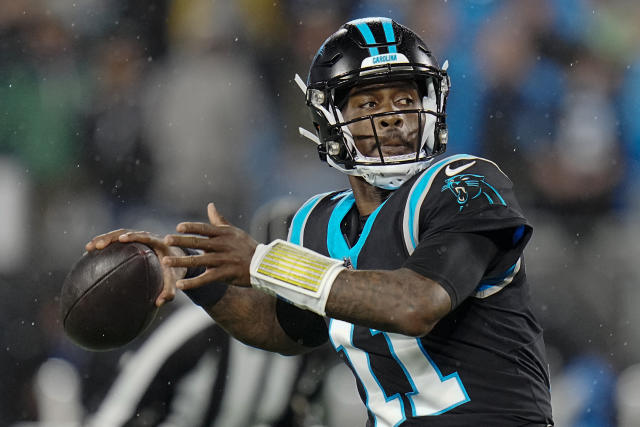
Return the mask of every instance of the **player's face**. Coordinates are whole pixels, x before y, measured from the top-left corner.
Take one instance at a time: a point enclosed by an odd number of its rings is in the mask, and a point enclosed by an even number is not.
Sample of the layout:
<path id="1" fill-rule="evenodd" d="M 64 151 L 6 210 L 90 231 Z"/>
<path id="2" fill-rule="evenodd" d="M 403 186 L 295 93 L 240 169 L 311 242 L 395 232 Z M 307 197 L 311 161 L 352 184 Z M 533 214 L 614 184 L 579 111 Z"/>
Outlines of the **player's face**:
<path id="1" fill-rule="evenodd" d="M 376 113 L 391 112 L 417 109 L 421 107 L 421 101 L 416 83 L 408 81 L 398 81 L 355 87 L 349 92 L 347 102 L 342 111 L 345 120 L 349 121 L 356 118 L 369 116 Z M 416 153 L 420 134 L 418 113 L 407 113 L 381 116 L 373 119 L 376 133 L 380 142 L 380 148 L 384 157 Z M 363 155 L 370 157 L 379 157 L 378 147 L 370 120 L 366 119 L 349 124 L 349 129 L 353 135 L 356 146 Z"/>

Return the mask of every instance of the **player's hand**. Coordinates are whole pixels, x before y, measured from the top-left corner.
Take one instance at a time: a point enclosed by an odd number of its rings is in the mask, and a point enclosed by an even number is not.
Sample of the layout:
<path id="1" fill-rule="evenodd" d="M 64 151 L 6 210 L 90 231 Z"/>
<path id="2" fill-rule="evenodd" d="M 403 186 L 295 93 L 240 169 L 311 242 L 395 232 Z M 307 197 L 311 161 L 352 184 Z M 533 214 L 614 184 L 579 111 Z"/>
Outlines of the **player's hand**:
<path id="1" fill-rule="evenodd" d="M 119 241 L 119 236 L 123 235 L 132 231 L 128 229 L 118 229 L 107 233 L 96 236 L 89 241 L 85 246 L 85 249 L 89 252 L 96 250 L 101 250 L 105 248 L 110 244 Z"/>
<path id="2" fill-rule="evenodd" d="M 206 267 L 205 272 L 198 276 L 190 279 L 179 280 L 176 286 L 180 289 L 192 289 L 216 281 L 221 281 L 231 285 L 249 287 L 250 283 L 249 267 L 257 244 L 246 232 L 232 225 L 218 213 L 213 203 L 209 203 L 207 208 L 209 223 L 191 222 L 179 223 L 176 229 L 181 234 L 167 235 L 164 241 L 166 245 L 203 250 L 204 254 L 188 256 L 168 257 L 163 258 L 164 265 L 170 267 L 195 267 L 202 266 Z"/>
<path id="3" fill-rule="evenodd" d="M 185 254 L 179 247 L 171 247 L 167 245 L 162 237 L 143 231 L 137 231 L 126 229 L 118 229 L 95 237 L 85 245 L 85 249 L 90 252 L 96 250 L 102 250 L 112 243 L 117 242 L 127 243 L 132 242 L 138 242 L 146 245 L 152 248 L 160 261 L 163 272 L 163 288 L 155 302 L 158 307 L 175 298 L 176 290 L 176 282 L 184 277 L 186 273 L 186 268 L 173 268 L 165 265 L 162 261 L 166 256 L 181 256 Z"/>

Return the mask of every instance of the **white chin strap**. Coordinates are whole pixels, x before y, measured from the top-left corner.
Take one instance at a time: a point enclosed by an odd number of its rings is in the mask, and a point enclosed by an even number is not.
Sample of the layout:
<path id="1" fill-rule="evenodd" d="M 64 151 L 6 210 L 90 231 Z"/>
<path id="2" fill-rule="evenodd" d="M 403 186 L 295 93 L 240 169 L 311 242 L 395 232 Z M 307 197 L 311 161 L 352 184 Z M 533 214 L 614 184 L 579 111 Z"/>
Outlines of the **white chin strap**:
<path id="1" fill-rule="evenodd" d="M 343 173 L 354 176 L 360 176 L 373 186 L 388 190 L 395 190 L 414 175 L 426 169 L 431 164 L 431 159 L 410 163 L 387 165 L 357 165 L 352 169 L 347 169 L 336 163 L 328 155 L 326 163 Z"/>

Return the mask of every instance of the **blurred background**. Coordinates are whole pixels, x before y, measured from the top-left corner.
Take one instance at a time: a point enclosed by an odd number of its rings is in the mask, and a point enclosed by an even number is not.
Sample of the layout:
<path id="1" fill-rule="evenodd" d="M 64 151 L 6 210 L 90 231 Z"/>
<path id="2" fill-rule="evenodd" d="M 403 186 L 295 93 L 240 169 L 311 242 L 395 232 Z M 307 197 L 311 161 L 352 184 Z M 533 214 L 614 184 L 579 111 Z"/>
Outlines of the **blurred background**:
<path id="1" fill-rule="evenodd" d="M 366 16 L 389 16 L 419 32 L 441 62 L 448 58 L 452 85 L 447 112 L 450 131 L 448 154 L 470 153 L 494 159 L 513 180 L 521 202 L 536 231 L 526 253 L 535 309 L 546 330 L 556 426 L 640 426 L 640 220 L 637 214 L 640 201 L 640 3 L 632 0 L 403 0 L 399 1 L 221 0 L 14 0 L 0 2 L 0 227 L 0 425 L 17 425 L 328 426 L 364 425 L 353 384 L 326 349 L 298 359 L 269 355 L 236 343 L 182 298 L 161 310 L 152 328 L 124 349 L 103 353 L 86 352 L 68 341 L 61 331 L 57 299 L 64 277 L 90 237 L 122 226 L 167 234 L 182 220 L 206 220 L 206 203 L 213 200 L 226 217 L 261 241 L 283 236 L 294 208 L 313 194 L 347 186 L 347 178 L 318 160 L 315 147 L 298 135 L 298 126 L 310 127 L 303 95 L 293 82 L 295 72 L 305 77 L 311 60 L 323 40 L 347 20 Z M 157 366 L 144 376 L 139 366 Z"/>

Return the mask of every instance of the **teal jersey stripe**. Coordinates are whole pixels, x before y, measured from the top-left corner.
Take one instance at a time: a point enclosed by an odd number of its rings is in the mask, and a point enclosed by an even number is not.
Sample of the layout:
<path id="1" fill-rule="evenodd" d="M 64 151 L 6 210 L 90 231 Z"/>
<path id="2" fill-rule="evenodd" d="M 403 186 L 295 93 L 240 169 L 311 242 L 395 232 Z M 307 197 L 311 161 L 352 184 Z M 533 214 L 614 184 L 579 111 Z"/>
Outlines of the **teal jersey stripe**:
<path id="1" fill-rule="evenodd" d="M 302 243 L 303 230 L 307 219 L 313 209 L 321 199 L 329 193 L 324 193 L 312 197 L 306 202 L 303 205 L 294 216 L 290 227 L 288 240 L 293 243 L 301 245 Z"/>
<path id="2" fill-rule="evenodd" d="M 338 203 L 330 216 L 327 233 L 327 246 L 329 254 L 332 258 L 341 260 L 345 258 L 349 258 L 354 268 L 357 268 L 358 257 L 361 250 L 364 245 L 371 230 L 376 217 L 386 202 L 386 200 L 369 215 L 361 234 L 356 244 L 351 248 L 347 245 L 340 226 L 343 219 L 356 202 L 352 192 L 350 192 L 343 197 Z"/>
<path id="3" fill-rule="evenodd" d="M 341 259 L 348 256 L 350 250 L 343 237 L 340 225 L 345 216 L 355 203 L 355 199 L 351 191 L 343 196 L 334 208 L 329 219 L 327 234 L 327 246 L 329 254 L 332 258 Z"/>

